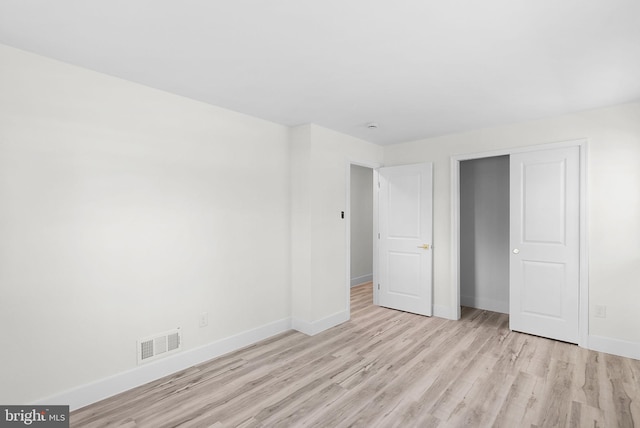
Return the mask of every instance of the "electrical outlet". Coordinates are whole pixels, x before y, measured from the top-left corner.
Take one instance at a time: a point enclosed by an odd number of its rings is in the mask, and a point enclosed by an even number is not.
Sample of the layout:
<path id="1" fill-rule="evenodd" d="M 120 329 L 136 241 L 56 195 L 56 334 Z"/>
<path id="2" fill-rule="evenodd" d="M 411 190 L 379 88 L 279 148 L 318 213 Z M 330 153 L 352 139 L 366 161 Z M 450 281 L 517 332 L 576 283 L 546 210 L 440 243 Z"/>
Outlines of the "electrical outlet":
<path id="1" fill-rule="evenodd" d="M 204 312 L 200 314 L 198 318 L 199 322 L 199 327 L 202 328 L 208 326 L 208 313 L 206 312 Z"/>
<path id="2" fill-rule="evenodd" d="M 594 317 L 601 318 L 606 318 L 606 306 L 602 305 L 595 305 L 594 308 Z"/>

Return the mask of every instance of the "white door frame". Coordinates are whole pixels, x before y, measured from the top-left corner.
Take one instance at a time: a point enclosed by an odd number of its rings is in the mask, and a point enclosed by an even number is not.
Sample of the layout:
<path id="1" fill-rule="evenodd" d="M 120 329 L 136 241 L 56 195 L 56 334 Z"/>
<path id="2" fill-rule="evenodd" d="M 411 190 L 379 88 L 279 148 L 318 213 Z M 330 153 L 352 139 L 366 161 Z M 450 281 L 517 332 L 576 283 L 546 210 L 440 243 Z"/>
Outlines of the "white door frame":
<path id="1" fill-rule="evenodd" d="M 346 160 L 346 195 L 345 208 L 346 234 L 345 238 L 346 242 L 346 278 L 345 282 L 346 286 L 346 307 L 347 319 L 350 319 L 350 300 L 351 278 L 351 212 L 350 208 L 351 198 L 351 166 L 354 165 L 369 168 L 373 170 L 373 174 L 372 191 L 374 185 L 378 180 L 378 173 L 377 169 L 383 166 L 379 163 L 356 160 Z M 374 229 L 370 232 L 374 234 L 372 259 L 373 263 L 373 283 L 376 284 L 378 277 L 378 258 L 373 256 L 378 254 L 377 224 L 378 220 L 378 196 L 376 191 L 373 191 L 373 221 Z M 378 296 L 376 287 L 374 287 L 374 303 L 377 303 Z"/>
<path id="2" fill-rule="evenodd" d="M 588 268 L 587 191 L 587 161 L 588 143 L 586 139 L 581 139 L 563 142 L 497 150 L 484 152 L 455 155 L 451 156 L 451 278 L 454 285 L 451 297 L 451 302 L 455 319 L 460 319 L 460 251 L 459 244 L 460 222 L 460 165 L 461 161 L 549 149 L 579 146 L 580 152 L 580 233 L 579 302 L 579 331 L 578 346 L 587 347 L 589 311 L 588 289 Z"/>

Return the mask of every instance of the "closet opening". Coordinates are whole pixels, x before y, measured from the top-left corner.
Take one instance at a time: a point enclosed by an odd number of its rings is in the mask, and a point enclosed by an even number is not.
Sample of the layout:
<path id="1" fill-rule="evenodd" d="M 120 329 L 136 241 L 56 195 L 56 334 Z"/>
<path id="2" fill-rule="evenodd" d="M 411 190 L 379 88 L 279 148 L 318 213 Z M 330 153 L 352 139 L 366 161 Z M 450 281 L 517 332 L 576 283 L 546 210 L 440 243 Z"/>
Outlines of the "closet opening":
<path id="1" fill-rule="evenodd" d="M 459 166 L 459 254 L 460 305 L 464 306 L 508 314 L 509 310 L 509 263 L 510 249 L 509 232 L 510 214 L 509 191 L 509 155 L 463 160 Z"/>

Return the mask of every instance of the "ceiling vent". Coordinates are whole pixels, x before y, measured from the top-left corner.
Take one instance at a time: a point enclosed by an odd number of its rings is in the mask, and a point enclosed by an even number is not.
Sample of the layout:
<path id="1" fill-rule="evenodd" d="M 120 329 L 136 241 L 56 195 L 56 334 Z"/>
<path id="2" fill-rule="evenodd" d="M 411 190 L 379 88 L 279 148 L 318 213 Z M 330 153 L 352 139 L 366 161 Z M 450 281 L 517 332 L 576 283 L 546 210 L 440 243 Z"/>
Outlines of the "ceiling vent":
<path id="1" fill-rule="evenodd" d="M 161 358 L 180 350 L 182 346 L 182 337 L 180 327 L 166 332 L 143 338 L 138 340 L 137 345 L 137 358 L 138 364 L 141 364 Z"/>

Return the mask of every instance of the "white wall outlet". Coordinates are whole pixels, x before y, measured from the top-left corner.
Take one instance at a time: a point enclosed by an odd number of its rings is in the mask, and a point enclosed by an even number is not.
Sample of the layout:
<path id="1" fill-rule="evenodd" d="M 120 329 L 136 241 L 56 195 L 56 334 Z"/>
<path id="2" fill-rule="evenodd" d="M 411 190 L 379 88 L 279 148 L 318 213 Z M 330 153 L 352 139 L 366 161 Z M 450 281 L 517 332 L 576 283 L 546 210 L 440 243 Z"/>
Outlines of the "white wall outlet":
<path id="1" fill-rule="evenodd" d="M 198 318 L 199 322 L 198 321 L 199 325 L 200 328 L 208 326 L 208 313 L 206 312 L 204 312 L 200 314 Z"/>
<path id="2" fill-rule="evenodd" d="M 606 306 L 602 305 L 595 305 L 594 308 L 594 317 L 601 318 L 606 318 Z"/>

